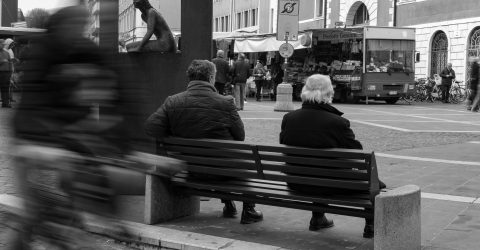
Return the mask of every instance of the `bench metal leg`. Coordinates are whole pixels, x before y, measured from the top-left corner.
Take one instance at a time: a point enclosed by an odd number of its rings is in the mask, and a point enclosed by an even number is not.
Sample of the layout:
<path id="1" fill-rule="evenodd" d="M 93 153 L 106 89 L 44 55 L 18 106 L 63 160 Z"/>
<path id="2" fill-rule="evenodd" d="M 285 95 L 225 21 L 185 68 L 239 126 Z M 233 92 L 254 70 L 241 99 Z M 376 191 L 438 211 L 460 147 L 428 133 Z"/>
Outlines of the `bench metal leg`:
<path id="1" fill-rule="evenodd" d="M 154 224 L 170 220 L 181 217 L 192 215 L 199 212 L 200 204 L 199 198 L 197 197 L 176 193 L 168 180 L 154 175 L 147 175 L 146 179 L 145 202 L 145 211 L 144 220 L 146 224 Z"/>

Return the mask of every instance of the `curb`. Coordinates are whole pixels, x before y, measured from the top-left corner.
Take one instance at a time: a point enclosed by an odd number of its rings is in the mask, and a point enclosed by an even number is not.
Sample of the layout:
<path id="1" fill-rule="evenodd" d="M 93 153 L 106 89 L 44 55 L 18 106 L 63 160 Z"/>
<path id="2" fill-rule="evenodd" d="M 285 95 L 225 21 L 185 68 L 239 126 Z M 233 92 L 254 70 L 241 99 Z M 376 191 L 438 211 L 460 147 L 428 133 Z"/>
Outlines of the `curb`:
<path id="1" fill-rule="evenodd" d="M 132 236 L 132 239 L 126 239 L 124 243 L 128 246 L 136 247 L 142 249 L 182 250 L 264 250 L 287 250 L 284 248 L 274 246 L 226 238 L 196 233 L 165 228 L 126 221 L 119 221 L 119 223 L 127 229 Z M 102 235 L 113 238 L 116 238 L 111 226 L 99 223 L 92 219 L 87 219 L 87 230 L 92 233 Z"/>

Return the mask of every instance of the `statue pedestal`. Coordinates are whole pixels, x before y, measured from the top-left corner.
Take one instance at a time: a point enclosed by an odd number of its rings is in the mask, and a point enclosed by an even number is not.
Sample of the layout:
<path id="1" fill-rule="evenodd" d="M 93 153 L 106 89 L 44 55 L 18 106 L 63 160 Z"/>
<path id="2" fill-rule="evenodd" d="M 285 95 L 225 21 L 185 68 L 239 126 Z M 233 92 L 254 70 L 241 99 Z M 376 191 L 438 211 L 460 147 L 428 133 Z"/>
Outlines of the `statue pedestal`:
<path id="1" fill-rule="evenodd" d="M 275 103 L 274 111 L 283 112 L 293 111 L 294 109 L 293 103 L 292 101 L 293 87 L 289 84 L 284 82 L 278 85 L 277 88 L 276 105 Z"/>

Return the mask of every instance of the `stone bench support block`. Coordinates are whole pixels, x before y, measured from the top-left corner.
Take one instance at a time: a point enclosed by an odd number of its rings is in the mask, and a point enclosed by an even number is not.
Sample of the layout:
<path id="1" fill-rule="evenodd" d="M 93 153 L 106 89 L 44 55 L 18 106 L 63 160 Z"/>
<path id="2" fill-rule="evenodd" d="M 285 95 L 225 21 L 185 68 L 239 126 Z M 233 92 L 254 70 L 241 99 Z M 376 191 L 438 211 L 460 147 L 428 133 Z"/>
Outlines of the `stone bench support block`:
<path id="1" fill-rule="evenodd" d="M 294 110 L 293 102 L 292 101 L 292 97 L 293 89 L 291 85 L 287 83 L 282 83 L 277 86 L 277 90 L 276 103 L 274 109 L 274 111 L 281 111 L 281 112 Z"/>
<path id="2" fill-rule="evenodd" d="M 375 199 L 374 250 L 421 250 L 421 201 L 420 188 L 415 185 L 406 185 L 377 195 Z"/>
<path id="3" fill-rule="evenodd" d="M 192 215 L 199 212 L 200 208 L 200 202 L 198 197 L 190 196 L 184 194 L 180 194 L 174 191 L 174 190 L 168 179 L 153 175 L 147 175 L 146 179 L 145 202 L 145 210 L 144 219 L 145 223 L 150 225 L 170 220 L 181 217 Z"/>

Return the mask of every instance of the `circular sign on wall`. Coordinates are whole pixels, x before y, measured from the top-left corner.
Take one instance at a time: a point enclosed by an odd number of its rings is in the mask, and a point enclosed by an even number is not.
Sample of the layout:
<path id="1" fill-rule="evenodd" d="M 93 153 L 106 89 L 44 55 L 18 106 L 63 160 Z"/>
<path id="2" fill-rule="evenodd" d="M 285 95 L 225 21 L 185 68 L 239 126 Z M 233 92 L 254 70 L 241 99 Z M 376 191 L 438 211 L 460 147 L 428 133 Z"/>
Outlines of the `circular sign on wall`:
<path id="1" fill-rule="evenodd" d="M 294 51 L 294 47 L 289 43 L 284 43 L 280 46 L 279 51 L 280 55 L 285 58 L 288 58 L 292 56 Z"/>

